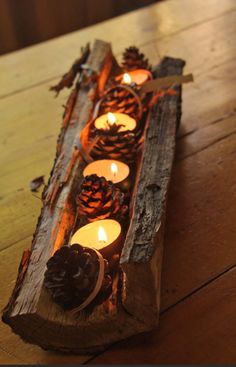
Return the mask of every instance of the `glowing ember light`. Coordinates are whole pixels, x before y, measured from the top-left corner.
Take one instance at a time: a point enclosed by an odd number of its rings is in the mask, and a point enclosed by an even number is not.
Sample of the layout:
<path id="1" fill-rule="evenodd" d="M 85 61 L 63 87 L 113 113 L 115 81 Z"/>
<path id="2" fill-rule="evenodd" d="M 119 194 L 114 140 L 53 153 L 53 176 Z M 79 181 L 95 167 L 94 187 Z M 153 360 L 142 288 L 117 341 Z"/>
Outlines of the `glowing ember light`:
<path id="1" fill-rule="evenodd" d="M 116 220 L 110 219 L 106 219 L 104 220 L 98 220 L 87 224 L 79 228 L 73 235 L 70 242 L 71 245 L 78 243 L 85 247 L 92 248 L 97 250 L 101 250 L 112 244 L 117 240 L 120 235 L 121 231 L 121 225 Z"/>
<path id="2" fill-rule="evenodd" d="M 130 75 L 128 73 L 124 73 L 123 78 L 123 83 L 127 84 L 131 84 L 132 81 Z"/>
<path id="3" fill-rule="evenodd" d="M 98 239 L 99 243 L 105 243 L 103 244 L 107 243 L 108 240 L 107 235 L 105 231 L 102 226 L 99 226 L 98 229 Z"/>
<path id="4" fill-rule="evenodd" d="M 118 167 L 116 163 L 111 163 L 111 171 L 114 177 L 116 177 L 116 176 L 118 172 Z"/>
<path id="5" fill-rule="evenodd" d="M 116 122 L 116 118 L 114 114 L 110 112 L 107 114 L 108 123 L 111 125 L 112 125 Z"/>

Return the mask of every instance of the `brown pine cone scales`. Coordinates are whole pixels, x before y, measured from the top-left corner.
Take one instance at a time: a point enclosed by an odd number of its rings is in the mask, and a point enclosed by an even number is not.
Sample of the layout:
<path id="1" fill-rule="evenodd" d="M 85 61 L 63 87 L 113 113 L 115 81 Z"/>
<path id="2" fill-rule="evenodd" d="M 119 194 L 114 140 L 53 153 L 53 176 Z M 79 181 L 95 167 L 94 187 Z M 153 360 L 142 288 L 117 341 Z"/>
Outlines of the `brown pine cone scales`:
<path id="1" fill-rule="evenodd" d="M 127 48 L 126 48 L 123 54 L 123 59 L 122 66 L 123 66 L 125 70 L 145 69 L 150 69 L 150 66 L 147 58 L 145 58 L 144 54 L 140 52 L 138 48 L 134 46 L 132 46 Z"/>
<path id="2" fill-rule="evenodd" d="M 99 111 L 100 114 L 105 114 L 109 112 L 124 113 L 136 119 L 138 119 L 141 117 L 141 113 L 139 104 L 136 97 L 128 90 L 124 88 L 117 86 L 112 88 L 111 88 L 109 92 L 105 94 L 100 104 Z"/>
<path id="3" fill-rule="evenodd" d="M 111 159 L 118 160 L 122 161 L 126 163 L 131 163 L 134 161 L 141 143 L 139 137 L 133 131 L 128 131 L 120 132 L 120 126 L 113 124 L 109 130 L 97 130 L 96 134 L 99 137 L 90 154 L 92 158 L 97 159 Z"/>
<path id="4" fill-rule="evenodd" d="M 70 310 L 79 307 L 82 303 L 86 301 L 93 291 L 96 285 L 100 268 L 100 264 L 97 252 L 94 250 L 89 248 L 85 248 L 77 244 L 70 246 L 64 246 L 57 250 L 47 263 L 47 269 L 44 276 L 44 283 L 45 287 L 50 293 L 54 301 L 66 310 Z M 108 272 L 108 261 L 103 258 L 105 267 L 103 282 L 97 295 L 88 306 L 90 307 L 100 304 L 111 294 L 112 288 L 112 280 Z"/>
<path id="5" fill-rule="evenodd" d="M 86 216 L 87 220 L 91 222 L 98 220 L 110 218 L 122 219 L 127 210 L 127 206 L 123 205 L 124 199 L 124 195 L 112 182 L 107 180 L 103 177 L 99 177 L 95 174 L 91 174 L 93 175 L 86 176 L 83 181 L 80 188 L 80 192 L 77 197 L 76 200 L 79 215 Z"/>

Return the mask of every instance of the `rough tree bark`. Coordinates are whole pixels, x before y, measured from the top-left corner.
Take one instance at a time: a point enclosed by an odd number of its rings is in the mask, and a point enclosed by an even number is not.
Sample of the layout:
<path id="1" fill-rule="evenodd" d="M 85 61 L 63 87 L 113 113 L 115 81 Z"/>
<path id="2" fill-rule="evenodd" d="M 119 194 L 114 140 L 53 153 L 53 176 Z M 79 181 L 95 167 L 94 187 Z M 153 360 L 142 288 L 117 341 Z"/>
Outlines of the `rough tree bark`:
<path id="1" fill-rule="evenodd" d="M 181 109 L 181 87 L 175 87 L 176 94 L 162 96 L 149 113 L 145 131 L 144 145 L 140 158 L 133 192 L 129 226 L 122 252 L 120 261 L 122 272 L 122 288 L 115 287 L 112 302 L 108 301 L 96 308 L 92 314 L 86 316 L 82 313 L 76 318 L 63 310 L 53 302 L 43 286 L 44 274 L 47 261 L 58 248 L 68 241 L 75 222 L 75 210 L 72 204 L 74 188 L 79 185 L 85 164 L 77 147 L 77 141 L 84 126 L 90 120 L 95 100 L 103 89 L 116 64 L 109 44 L 97 40 L 86 62 L 86 68 L 80 76 L 79 83 L 70 96 L 58 141 L 56 157 L 48 185 L 43 194 L 44 203 L 34 236 L 31 251 L 26 251 L 23 255 L 15 288 L 3 314 L 3 321 L 9 324 L 15 333 L 19 334 L 25 341 L 39 345 L 43 348 L 76 353 L 87 353 L 101 350 L 110 344 L 125 337 L 154 328 L 158 322 L 160 295 L 160 281 L 166 201 L 174 154 L 176 129 L 180 119 Z M 158 67 L 157 75 L 162 76 L 181 74 L 184 64 L 182 60 L 165 58 Z"/>

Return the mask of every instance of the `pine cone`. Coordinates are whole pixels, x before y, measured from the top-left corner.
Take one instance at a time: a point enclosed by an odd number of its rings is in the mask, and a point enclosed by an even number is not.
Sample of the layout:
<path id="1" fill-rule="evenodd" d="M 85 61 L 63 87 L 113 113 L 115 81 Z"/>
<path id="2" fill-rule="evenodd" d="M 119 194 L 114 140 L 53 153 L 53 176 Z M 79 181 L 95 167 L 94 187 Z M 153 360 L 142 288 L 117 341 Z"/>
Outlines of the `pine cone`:
<path id="1" fill-rule="evenodd" d="M 150 69 L 150 68 L 147 57 L 146 59 L 144 55 L 144 54 L 140 52 L 138 48 L 134 46 L 132 46 L 130 47 L 125 49 L 124 53 L 123 54 L 123 59 L 122 66 L 123 66 L 125 70 L 130 71 L 128 70 L 143 69 Z"/>
<path id="2" fill-rule="evenodd" d="M 45 273 L 44 284 L 52 296 L 53 300 L 60 305 L 63 309 L 68 310 L 78 307 L 85 301 L 94 289 L 96 284 L 99 271 L 99 261 L 98 256 L 95 250 L 88 248 L 84 248 L 77 244 L 70 246 L 64 246 L 57 250 L 47 263 L 47 269 Z M 108 272 L 108 262 L 104 258 L 105 266 L 105 272 L 103 282 L 99 292 L 95 298 L 87 307 L 94 307 L 104 301 L 111 294 L 112 286 L 112 280 Z"/>
<path id="3" fill-rule="evenodd" d="M 138 103 L 137 100 L 133 94 L 126 89 L 125 88 L 121 88 L 117 86 L 118 87 L 113 87 L 103 98 L 100 105 L 99 112 L 101 114 L 105 114 L 109 112 L 123 113 L 127 114 L 136 119 L 140 119 L 140 108 Z"/>
<path id="4" fill-rule="evenodd" d="M 78 213 L 82 216 L 86 216 L 87 220 L 91 222 L 98 220 L 110 218 L 122 218 L 126 211 L 127 211 L 127 207 L 123 203 L 124 199 L 124 195 L 112 182 L 107 180 L 103 177 L 99 177 L 95 174 L 93 174 L 85 177 L 81 185 L 80 192 L 76 199 L 76 202 L 78 206 Z"/>
<path id="5" fill-rule="evenodd" d="M 109 130 L 97 130 L 97 134 L 99 137 L 90 154 L 92 158 L 97 159 L 111 159 L 118 160 L 130 163 L 134 161 L 138 150 L 140 146 L 139 134 L 137 139 L 135 132 L 129 131 L 119 132 L 120 126 L 113 124 Z"/>

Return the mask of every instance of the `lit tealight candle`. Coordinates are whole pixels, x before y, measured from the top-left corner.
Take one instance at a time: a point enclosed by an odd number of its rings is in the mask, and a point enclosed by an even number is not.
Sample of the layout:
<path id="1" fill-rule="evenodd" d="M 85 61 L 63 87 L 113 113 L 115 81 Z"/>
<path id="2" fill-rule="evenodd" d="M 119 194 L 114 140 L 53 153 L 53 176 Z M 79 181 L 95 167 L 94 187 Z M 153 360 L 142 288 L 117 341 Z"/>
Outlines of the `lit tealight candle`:
<path id="1" fill-rule="evenodd" d="M 122 77 L 122 83 L 130 85 L 128 84 L 134 83 L 137 85 L 141 85 L 145 83 L 148 80 L 152 79 L 152 75 L 148 70 L 144 69 L 139 69 L 135 70 L 129 71 L 129 73 L 124 73 Z M 118 78 L 121 79 L 121 77 Z"/>
<path id="2" fill-rule="evenodd" d="M 100 130 L 104 130 L 109 129 L 109 127 L 115 124 L 121 126 L 119 130 L 121 132 L 129 130 L 130 131 L 134 130 L 136 127 L 136 123 L 135 119 L 134 119 L 128 115 L 123 113 L 113 113 L 109 112 L 108 114 L 104 114 L 100 116 L 95 120 L 94 124 L 96 128 Z"/>
<path id="3" fill-rule="evenodd" d="M 93 248 L 97 250 L 101 250 L 105 248 L 110 245 L 115 244 L 115 242 L 121 234 L 121 228 L 120 223 L 116 221 L 111 219 L 106 219 L 104 220 L 99 220 L 88 224 L 78 229 L 74 234 L 71 239 L 71 245 L 77 243 L 85 247 Z"/>
<path id="4" fill-rule="evenodd" d="M 132 80 L 130 75 L 128 73 L 124 73 L 122 81 L 124 84 L 131 84 Z"/>
<path id="5" fill-rule="evenodd" d="M 100 177 L 105 177 L 106 179 L 111 181 L 116 184 L 124 181 L 128 178 L 130 170 L 128 165 L 122 162 L 116 160 L 106 159 L 102 159 L 104 160 L 99 160 L 91 162 L 91 163 L 86 166 L 83 172 L 83 177 L 93 174 L 95 174 Z"/>

